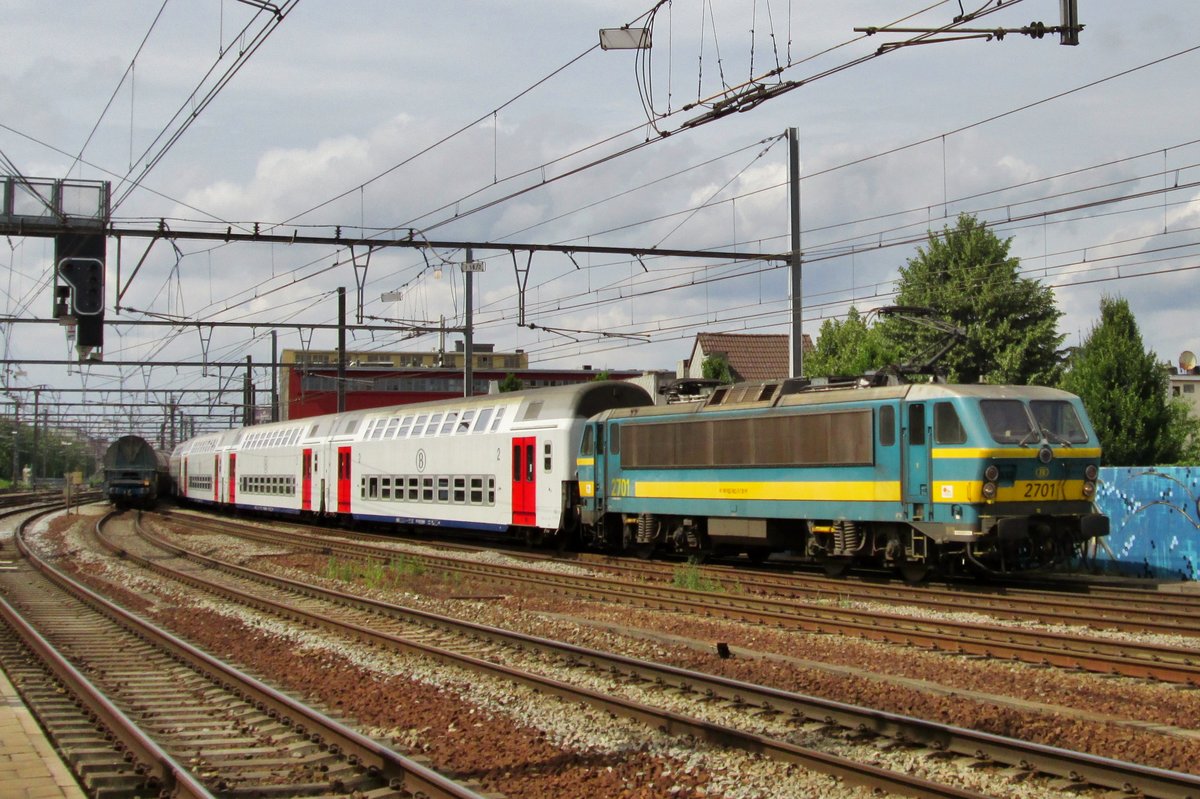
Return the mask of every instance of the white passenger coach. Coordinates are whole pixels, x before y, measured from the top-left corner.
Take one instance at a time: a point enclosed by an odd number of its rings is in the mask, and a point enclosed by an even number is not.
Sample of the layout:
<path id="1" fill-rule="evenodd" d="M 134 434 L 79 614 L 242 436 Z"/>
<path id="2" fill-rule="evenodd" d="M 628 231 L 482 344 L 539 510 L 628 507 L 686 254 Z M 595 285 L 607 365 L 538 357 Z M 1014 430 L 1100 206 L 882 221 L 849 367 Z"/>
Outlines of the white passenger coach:
<path id="1" fill-rule="evenodd" d="M 193 438 L 179 444 L 171 454 L 170 471 L 177 496 L 188 501 L 240 509 L 362 520 L 408 526 L 448 526 L 494 532 L 515 532 L 530 539 L 571 528 L 577 452 L 585 420 L 604 410 L 653 404 L 646 391 L 629 383 L 604 381 L 543 389 L 357 411 L 247 427 Z"/>

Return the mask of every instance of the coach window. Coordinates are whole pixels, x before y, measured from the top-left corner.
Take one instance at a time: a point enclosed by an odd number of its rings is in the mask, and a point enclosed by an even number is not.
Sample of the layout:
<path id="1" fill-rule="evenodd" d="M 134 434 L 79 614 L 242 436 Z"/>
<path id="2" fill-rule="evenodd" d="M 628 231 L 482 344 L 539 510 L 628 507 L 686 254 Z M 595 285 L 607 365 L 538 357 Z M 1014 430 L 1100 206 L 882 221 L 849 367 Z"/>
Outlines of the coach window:
<path id="1" fill-rule="evenodd" d="M 466 504 L 466 478 L 461 476 L 455 476 L 453 486 L 453 502 L 460 504 Z"/>
<path id="2" fill-rule="evenodd" d="M 431 502 L 434 500 L 434 483 L 432 477 L 424 477 L 422 480 L 422 501 Z"/>
<path id="3" fill-rule="evenodd" d="M 934 405 L 934 435 L 935 443 L 942 444 L 960 444 L 966 442 L 966 433 L 954 406 L 948 402 L 939 402 Z"/>
<path id="4" fill-rule="evenodd" d="M 620 455 L 620 427 L 614 424 L 609 426 L 608 453 L 614 455 Z"/>
<path id="5" fill-rule="evenodd" d="M 552 464 L 552 447 L 551 442 L 544 442 L 544 471 L 551 472 Z"/>
<path id="6" fill-rule="evenodd" d="M 368 480 L 368 497 L 373 499 L 378 497 L 378 477 L 370 477 Z"/>
<path id="7" fill-rule="evenodd" d="M 496 409 L 496 414 L 491 429 L 492 432 L 496 432 L 500 429 L 505 413 L 505 407 L 500 407 Z"/>
<path id="8" fill-rule="evenodd" d="M 489 407 L 480 410 L 478 420 L 474 432 L 484 433 L 488 432 L 488 426 L 492 416 L 493 409 Z"/>
<path id="9" fill-rule="evenodd" d="M 453 433 L 455 429 L 458 416 L 458 412 L 448 412 L 445 416 L 445 421 L 441 428 L 440 433 L 442 435 L 448 435 Z"/>
<path id="10" fill-rule="evenodd" d="M 457 427 L 454 433 L 468 433 L 475 416 L 475 409 L 464 411 Z"/>
<path id="11" fill-rule="evenodd" d="M 425 431 L 426 436 L 437 435 L 442 416 L 440 413 L 436 413 L 431 416 L 428 426 Z"/>
<path id="12" fill-rule="evenodd" d="M 879 413 L 879 437 L 881 446 L 893 446 L 895 443 L 896 432 L 895 409 L 892 405 L 888 405 L 880 408 Z"/>
<path id="13" fill-rule="evenodd" d="M 478 476 L 472 476 L 470 479 L 470 503 L 476 505 L 483 504 L 483 478 Z"/>
<path id="14" fill-rule="evenodd" d="M 438 477 L 438 489 L 437 498 L 439 502 L 448 502 L 450 497 L 449 488 L 449 477 Z"/>
<path id="15" fill-rule="evenodd" d="M 419 501 L 419 478 L 413 476 L 407 477 L 407 500 L 414 502 Z"/>
<path id="16" fill-rule="evenodd" d="M 390 500 L 391 496 L 392 482 L 391 477 L 381 477 L 380 498 L 384 500 Z"/>

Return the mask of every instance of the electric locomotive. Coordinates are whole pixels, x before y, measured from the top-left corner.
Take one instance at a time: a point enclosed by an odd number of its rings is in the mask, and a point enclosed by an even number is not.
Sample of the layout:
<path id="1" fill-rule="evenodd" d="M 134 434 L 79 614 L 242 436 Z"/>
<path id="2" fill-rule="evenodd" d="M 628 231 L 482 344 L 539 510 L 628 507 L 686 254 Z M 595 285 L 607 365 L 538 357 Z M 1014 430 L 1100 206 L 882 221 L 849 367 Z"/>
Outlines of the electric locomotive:
<path id="1" fill-rule="evenodd" d="M 580 532 L 587 544 L 607 548 L 701 554 L 744 552 L 756 560 L 784 550 L 820 561 L 834 575 L 857 562 L 898 568 L 913 581 L 930 571 L 1014 572 L 1043 567 L 1070 557 L 1085 541 L 1108 534 L 1108 518 L 1092 510 L 1100 457 L 1099 443 L 1078 397 L 1049 387 L 917 384 L 839 388 L 815 386 L 802 379 L 721 387 L 701 403 L 608 410 L 589 421 L 584 431 L 578 460 Z"/>

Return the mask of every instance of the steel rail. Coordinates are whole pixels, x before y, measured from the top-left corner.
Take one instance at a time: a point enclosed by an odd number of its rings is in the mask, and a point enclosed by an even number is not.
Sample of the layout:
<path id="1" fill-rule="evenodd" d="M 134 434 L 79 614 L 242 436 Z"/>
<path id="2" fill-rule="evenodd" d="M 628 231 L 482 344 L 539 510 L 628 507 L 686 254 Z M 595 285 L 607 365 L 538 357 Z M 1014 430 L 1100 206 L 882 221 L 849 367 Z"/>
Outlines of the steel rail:
<path id="1" fill-rule="evenodd" d="M 323 588 L 228 562 L 189 549 L 147 531 L 139 523 L 138 532 L 156 546 L 207 567 L 330 602 L 351 605 L 382 616 L 393 617 L 512 648 L 550 654 L 566 661 L 660 685 L 669 685 L 685 693 L 696 694 L 785 714 L 797 721 L 817 721 L 881 735 L 907 743 L 1054 775 L 1076 783 L 1086 782 L 1103 787 L 1167 799 L 1182 799 L 1200 796 L 1200 777 L 1034 743 L 754 684 L 550 640 Z M 292 606 L 280 605 L 286 614 L 296 612 Z M 160 563 L 151 563 L 150 568 L 163 569 Z"/>
<path id="2" fill-rule="evenodd" d="M 629 584 L 613 578 L 579 575 L 563 576 L 524 566 L 498 566 L 424 553 L 417 558 L 482 580 L 552 586 L 575 595 L 600 601 L 634 602 L 651 609 L 672 610 L 819 633 L 847 634 L 873 641 L 922 647 L 935 651 L 1000 658 L 1041 665 L 1200 686 L 1200 651 L 1193 649 L 964 622 L 946 619 L 926 620 L 895 613 L 873 612 L 869 615 L 839 608 L 767 598 L 737 596 L 659 585 Z M 312 551 L 341 553 L 348 558 L 394 559 L 397 550 L 366 544 L 341 543 L 297 531 L 287 541 Z M 248 527 L 239 536 L 262 539 L 270 534 Z M 310 543 L 301 543 L 298 536 L 306 538 Z"/>
<path id="3" fill-rule="evenodd" d="M 395 789 L 402 789 L 436 799 L 483 799 L 478 794 L 349 728 L 260 681 L 239 671 L 166 631 L 130 613 L 74 579 L 37 555 L 24 540 L 24 529 L 16 537 L 21 552 L 38 571 L 61 588 L 128 629 L 135 630 L 147 641 L 193 664 L 219 684 L 236 685 L 241 693 L 268 714 L 300 719 L 312 728 L 311 741 L 327 746 L 332 753 L 344 753 L 351 764 L 360 765 Z M 96 522 L 97 528 L 116 514 L 111 511 Z"/>
<path id="4" fill-rule="evenodd" d="M 770 757 L 775 760 L 795 764 L 857 784 L 915 797 L 980 798 L 978 793 L 845 758 L 675 712 L 657 708 L 524 671 L 439 646 L 409 639 L 306 610 L 287 603 L 247 593 L 175 570 L 156 560 L 138 557 L 110 541 L 105 544 L 124 557 L 158 573 L 276 615 L 340 633 L 349 633 L 370 644 L 414 654 L 478 673 L 496 676 L 570 702 L 582 702 L 603 711 L 628 718 L 674 736 L 685 736 Z M 394 617 L 398 615 L 424 619 L 423 626 L 459 625 L 460 634 L 525 646 L 561 655 L 556 642 L 508 633 L 481 625 L 475 625 L 287 580 L 196 553 L 156 536 L 146 535 L 153 544 L 187 560 L 254 580 L 341 604 L 352 604 Z"/>

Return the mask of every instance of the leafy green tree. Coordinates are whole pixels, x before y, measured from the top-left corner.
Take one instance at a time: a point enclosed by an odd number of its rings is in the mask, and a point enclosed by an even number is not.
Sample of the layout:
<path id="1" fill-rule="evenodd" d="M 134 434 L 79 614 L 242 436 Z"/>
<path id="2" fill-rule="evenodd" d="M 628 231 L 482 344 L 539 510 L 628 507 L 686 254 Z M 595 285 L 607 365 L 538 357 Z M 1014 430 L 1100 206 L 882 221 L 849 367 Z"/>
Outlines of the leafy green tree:
<path id="1" fill-rule="evenodd" d="M 723 384 L 730 384 L 735 382 L 734 376 L 731 368 L 725 356 L 718 354 L 714 354 L 704 358 L 701 365 L 702 376 L 707 379 L 717 379 Z"/>
<path id="2" fill-rule="evenodd" d="M 498 388 L 499 392 L 504 393 L 523 390 L 523 382 L 514 374 L 508 373 L 503 380 L 499 381 Z"/>
<path id="3" fill-rule="evenodd" d="M 965 329 L 966 338 L 944 355 L 939 365 L 951 382 L 1055 385 L 1061 375 L 1061 360 L 1057 352 L 1064 338 L 1056 331 L 1060 313 L 1051 290 L 1037 281 L 1019 276 L 1019 259 L 1009 256 L 1011 239 L 1002 240 L 973 216 L 962 214 L 954 228 L 945 227 L 940 235 L 930 232 L 926 245 L 900 269 L 897 305 L 929 307 L 939 319 Z M 904 320 L 885 320 L 882 331 L 894 344 L 906 361 L 931 351 L 944 334 Z"/>
<path id="4" fill-rule="evenodd" d="M 1186 405 L 1168 399 L 1169 376 L 1154 353 L 1146 350 L 1135 318 L 1126 299 L 1103 297 L 1100 304 L 1100 321 L 1093 326 L 1085 340 L 1072 356 L 1061 387 L 1080 396 L 1100 439 L 1105 463 L 1118 466 L 1172 464 L 1195 456 L 1197 422 L 1189 417 Z"/>
<path id="5" fill-rule="evenodd" d="M 894 343 L 884 336 L 879 326 L 868 326 L 864 317 L 852 306 L 844 320 L 828 319 L 822 323 L 813 352 L 804 354 L 804 373 L 811 377 L 834 376 L 855 376 L 864 374 L 895 362 L 898 354 Z"/>

